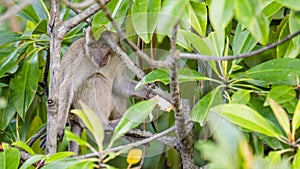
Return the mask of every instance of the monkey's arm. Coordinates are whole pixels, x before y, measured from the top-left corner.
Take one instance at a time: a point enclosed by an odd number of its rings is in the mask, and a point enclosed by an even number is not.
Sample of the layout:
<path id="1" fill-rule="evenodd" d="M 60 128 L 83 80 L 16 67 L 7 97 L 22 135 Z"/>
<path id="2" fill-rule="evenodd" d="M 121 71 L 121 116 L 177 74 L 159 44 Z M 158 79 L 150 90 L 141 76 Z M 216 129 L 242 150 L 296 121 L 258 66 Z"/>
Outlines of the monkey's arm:
<path id="1" fill-rule="evenodd" d="M 64 133 L 64 129 L 66 125 L 69 112 L 74 96 L 74 94 L 72 86 L 72 79 L 71 81 L 73 74 L 72 73 L 66 74 L 65 77 L 60 77 L 63 78 L 60 85 L 59 99 L 58 116 L 58 122 L 57 120 L 58 126 L 57 124 L 58 128 L 57 130 L 58 132 L 58 136 L 59 136 L 61 140 Z"/>
<path id="2" fill-rule="evenodd" d="M 133 80 L 128 78 L 127 76 L 122 73 L 119 73 L 115 78 L 113 86 L 113 92 L 117 93 L 124 96 L 132 96 L 142 98 L 149 98 L 149 96 L 151 92 L 151 90 L 146 88 L 147 87 L 142 87 L 141 89 L 137 90 L 135 90 L 135 86 L 137 85 L 137 82 Z"/>

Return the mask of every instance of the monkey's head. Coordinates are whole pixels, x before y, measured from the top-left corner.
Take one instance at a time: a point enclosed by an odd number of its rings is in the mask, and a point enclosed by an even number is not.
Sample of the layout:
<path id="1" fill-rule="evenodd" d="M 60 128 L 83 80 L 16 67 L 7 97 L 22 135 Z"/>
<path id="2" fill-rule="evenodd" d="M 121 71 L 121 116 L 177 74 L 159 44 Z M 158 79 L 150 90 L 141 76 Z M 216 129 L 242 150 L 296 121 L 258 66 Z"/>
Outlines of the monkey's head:
<path id="1" fill-rule="evenodd" d="M 102 33 L 101 38 L 100 36 L 99 40 L 95 41 L 94 36 L 93 38 L 91 27 L 88 27 L 85 33 L 86 35 L 86 39 L 85 50 L 86 54 L 96 66 L 102 67 L 106 65 L 115 54 L 115 52 L 111 48 L 106 42 L 103 36 L 105 34 L 110 34 L 114 41 L 115 39 L 115 42 L 117 38 L 116 38 L 115 34 L 111 33 L 107 31 Z"/>

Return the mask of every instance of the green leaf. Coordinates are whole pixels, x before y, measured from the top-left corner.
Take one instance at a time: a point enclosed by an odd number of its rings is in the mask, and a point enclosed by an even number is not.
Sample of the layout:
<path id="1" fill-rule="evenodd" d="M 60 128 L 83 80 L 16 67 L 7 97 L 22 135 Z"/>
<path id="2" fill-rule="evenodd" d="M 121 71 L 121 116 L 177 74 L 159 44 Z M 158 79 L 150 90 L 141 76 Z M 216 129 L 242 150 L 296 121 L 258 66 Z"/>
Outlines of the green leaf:
<path id="1" fill-rule="evenodd" d="M 157 69 L 149 73 L 145 76 L 143 78 L 136 86 L 135 89 L 138 89 L 142 87 L 143 85 L 154 82 L 161 82 L 165 84 L 165 85 L 169 84 L 170 80 L 170 76 L 169 69 Z M 202 80 L 206 80 L 210 79 L 206 77 L 196 71 L 192 69 L 187 68 L 183 68 L 178 70 L 178 79 L 179 83 L 190 81 Z"/>
<path id="2" fill-rule="evenodd" d="M 287 135 L 290 141 L 295 141 L 291 139 L 293 138 L 292 137 L 290 129 L 290 125 L 289 118 L 285 110 L 277 103 L 272 99 L 270 98 L 269 100 L 271 108 L 272 109 L 275 116 L 277 120 Z"/>
<path id="3" fill-rule="evenodd" d="M 268 106 L 270 105 L 269 100 L 271 98 L 279 104 L 285 103 L 291 101 L 296 98 L 296 93 L 292 86 L 291 86 L 279 85 L 281 86 L 276 86 L 272 88 L 267 96 L 266 100 L 264 104 L 264 106 Z"/>
<path id="4" fill-rule="evenodd" d="M 240 1 L 235 1 L 235 12 L 237 20 L 241 22 L 244 26 L 246 26 L 256 40 L 260 42 L 261 44 L 265 45 L 268 43 L 269 37 L 269 22 L 262 10 L 262 4 L 257 1 L 259 0 L 246 1 L 248 0 L 238 0 Z"/>
<path id="5" fill-rule="evenodd" d="M 20 169 L 27 169 L 32 165 L 39 161 L 40 161 L 47 158 L 46 157 L 45 155 L 35 155 L 33 156 L 32 156 L 24 162 L 22 166 L 21 165 Z"/>
<path id="6" fill-rule="evenodd" d="M 257 7 L 256 3 L 254 3 L 258 1 L 257 0 L 253 0 L 253 5 L 255 5 L 256 6 L 252 6 L 251 1 L 243 0 L 237 0 L 239 1 L 235 1 L 235 15 L 238 20 L 245 26 L 249 26 L 250 25 L 252 21 L 255 16 L 255 12 L 254 8 Z"/>
<path id="7" fill-rule="evenodd" d="M 111 147 L 114 142 L 115 141 L 121 137 L 127 132 L 132 129 L 136 127 L 144 121 L 149 115 L 157 104 L 157 100 L 153 99 L 148 100 L 142 101 L 130 107 L 125 113 L 115 129 L 115 130 L 110 142 L 109 147 Z"/>
<path id="8" fill-rule="evenodd" d="M 161 0 L 148 0 L 148 6 L 147 27 L 148 33 L 151 34 L 147 36 L 151 36 L 149 38 L 150 41 L 152 39 L 153 33 L 155 30 L 157 26 L 159 17 L 159 13 L 161 10 Z"/>
<path id="9" fill-rule="evenodd" d="M 294 114 L 292 120 L 292 133 L 293 137 L 295 135 L 295 131 L 299 128 L 300 124 L 300 101 L 298 101 L 297 106 L 296 106 Z"/>
<path id="10" fill-rule="evenodd" d="M 230 104 L 220 105 L 212 108 L 211 111 L 216 112 L 222 115 L 233 123 L 237 125 L 247 129 L 251 131 L 258 132 L 268 136 L 275 137 L 283 137 L 278 128 L 272 123 L 266 119 L 257 112 L 249 107 L 245 105 L 231 103 L 233 104 Z"/>
<path id="11" fill-rule="evenodd" d="M 31 4 L 29 5 L 20 12 L 19 15 L 25 19 L 31 21 L 36 24 L 40 21 L 40 19 L 32 5 Z"/>
<path id="12" fill-rule="evenodd" d="M 219 31 L 221 32 L 211 32 L 208 37 L 207 39 L 210 41 L 214 48 L 214 50 L 218 57 L 219 56 L 223 56 L 223 54 L 225 46 L 225 36 L 224 31 Z"/>
<path id="13" fill-rule="evenodd" d="M 298 1 L 292 0 L 274 0 L 277 2 L 281 4 L 286 7 L 290 8 L 294 10 L 300 10 L 300 5 Z"/>
<path id="14" fill-rule="evenodd" d="M 73 141 L 77 143 L 79 145 L 88 147 L 88 148 L 94 152 L 99 152 L 93 148 L 89 143 L 75 134 L 68 130 L 65 130 L 66 138 L 69 141 Z M 77 111 L 81 111 L 79 110 L 74 110 Z"/>
<path id="15" fill-rule="evenodd" d="M 20 40 L 20 37 L 21 35 L 17 33 L 13 32 L 5 31 L 1 31 L 0 34 L 0 46 L 2 46 L 10 43 L 15 42 Z"/>
<path id="16" fill-rule="evenodd" d="M 269 22 L 266 16 L 262 13 L 260 15 L 256 16 L 254 20 L 253 20 L 251 24 L 248 28 L 251 33 L 256 40 L 263 45 L 267 45 L 269 38 L 270 27 L 269 26 Z"/>
<path id="17" fill-rule="evenodd" d="M 223 32 L 224 30 L 231 20 L 233 16 L 234 12 L 234 0 L 212 0 L 210 4 L 209 13 L 211 23 L 215 31 L 216 30 L 218 32 Z"/>
<path id="18" fill-rule="evenodd" d="M 47 28 L 48 24 L 46 19 L 44 19 L 40 21 L 36 26 L 32 32 L 32 34 L 46 34 L 48 33 Z"/>
<path id="19" fill-rule="evenodd" d="M 33 150 L 26 144 L 23 142 L 15 142 L 11 144 L 14 145 L 15 145 L 23 149 L 31 155 L 34 155 L 35 154 Z"/>
<path id="20" fill-rule="evenodd" d="M 55 162 L 53 161 L 64 159 L 68 157 L 76 155 L 74 152 L 69 152 L 65 151 L 67 152 L 58 152 L 49 156 L 45 162 L 46 164 L 48 163 Z"/>
<path id="21" fill-rule="evenodd" d="M 136 32 L 141 38 L 145 43 L 150 43 L 148 42 L 152 39 L 147 35 L 150 35 L 147 28 L 148 27 L 147 20 L 148 20 L 147 15 L 148 0 L 135 0 L 133 2 L 131 10 L 132 14 L 132 23 L 134 27 Z"/>
<path id="22" fill-rule="evenodd" d="M 139 36 L 145 43 L 149 43 L 152 38 L 154 30 L 156 28 L 159 16 L 161 0 L 150 0 L 148 3 L 148 0 L 135 0 L 132 5 L 131 12 L 132 21 L 133 27 L 134 27 L 136 32 Z"/>
<path id="23" fill-rule="evenodd" d="M 297 151 L 296 155 L 295 155 L 292 163 L 292 167 L 293 169 L 297 169 L 300 168 L 300 151 Z"/>
<path id="24" fill-rule="evenodd" d="M 100 37 L 101 33 L 105 31 L 107 28 L 107 24 L 111 22 L 109 20 L 106 16 L 106 15 L 103 10 L 99 10 L 95 15 L 92 22 L 92 27 L 93 35 L 97 41 Z M 124 0 L 118 1 L 120 0 L 111 0 L 106 6 L 111 13 L 112 15 L 117 8 L 119 3 L 120 5 L 123 1 Z M 109 28 L 108 30 L 110 30 Z"/>
<path id="25" fill-rule="evenodd" d="M 291 35 L 293 33 L 294 33 L 299 30 L 300 24 L 300 12 L 298 11 L 292 11 L 290 12 L 289 21 L 289 27 Z M 292 38 L 293 46 L 294 47 L 299 49 L 300 43 L 300 38 L 299 36 Z"/>
<path id="26" fill-rule="evenodd" d="M 235 31 L 235 35 L 233 39 L 233 43 L 232 46 L 234 55 L 236 55 L 250 52 L 255 46 L 257 44 L 257 40 L 252 36 L 248 30 L 242 30 L 242 25 L 240 24 L 238 24 L 236 29 Z"/>
<path id="27" fill-rule="evenodd" d="M 82 102 L 81 101 L 79 102 L 82 108 L 83 112 L 78 110 L 72 110 L 71 112 L 77 115 L 84 123 L 88 129 L 92 132 L 98 146 L 100 152 L 102 149 L 102 148 L 104 137 L 104 129 L 100 120 L 98 116 L 95 112 Z"/>
<path id="28" fill-rule="evenodd" d="M 93 169 L 93 163 L 94 163 L 100 160 L 99 159 L 93 158 L 82 159 L 72 158 L 64 158 L 66 159 L 57 160 L 50 163 L 47 163 L 44 167 L 43 165 L 43 169 L 51 169 L 55 168 L 60 169 L 82 169 L 83 166 L 86 169 Z"/>
<path id="29" fill-rule="evenodd" d="M 200 123 L 201 127 L 202 126 L 205 124 L 210 108 L 217 105 L 222 103 L 222 98 L 220 88 L 217 88 L 207 94 L 196 103 L 191 112 L 190 117 L 193 121 Z"/>
<path id="30" fill-rule="evenodd" d="M 179 29 L 181 30 L 178 30 L 178 34 L 182 34 L 196 49 L 199 53 L 207 55 L 213 55 L 213 53 L 210 46 L 209 42 L 201 38 L 197 35 L 196 34 L 189 31 L 183 30 Z"/>
<path id="31" fill-rule="evenodd" d="M 68 130 L 65 130 L 66 139 L 69 141 L 73 141 L 77 143 L 79 145 L 83 145 L 87 146 L 89 144 L 84 140 L 80 138 L 80 137 Z M 74 110 L 77 111 L 79 110 Z"/>
<path id="32" fill-rule="evenodd" d="M 244 104 L 246 105 L 250 100 L 250 91 L 248 90 L 240 90 L 236 92 L 232 95 L 232 103 Z"/>
<path id="33" fill-rule="evenodd" d="M 293 32 L 297 31 L 298 25 L 298 19 L 295 13 L 292 11 L 290 15 L 285 15 L 287 16 L 283 19 L 278 27 L 278 39 L 282 39 L 291 34 L 291 32 Z M 278 46 L 277 45 L 276 52 L 277 58 L 282 58 L 280 57 L 289 58 L 294 58 L 298 56 L 300 52 L 300 48 L 298 44 L 300 43 L 299 41 L 299 37 L 295 37 L 294 40 L 290 41 L 287 42 Z M 291 25 L 291 29 L 290 27 Z"/>
<path id="34" fill-rule="evenodd" d="M 34 0 L 32 3 L 32 5 L 37 15 L 40 19 L 44 19 L 49 20 L 50 16 L 50 14 L 44 1 L 45 0 Z"/>
<path id="35" fill-rule="evenodd" d="M 7 169 L 18 169 L 18 167 L 20 160 L 20 151 L 16 148 L 8 147 L 4 148 L 3 146 L 4 152 L 0 152 L 0 168 Z"/>
<path id="36" fill-rule="evenodd" d="M 40 110 L 42 113 L 47 111 L 45 109 L 41 110 L 41 106 L 46 106 L 42 103 L 40 104 L 33 107 L 35 107 L 37 106 L 36 111 L 37 112 L 34 116 L 32 120 L 30 121 L 29 128 L 27 128 L 27 138 L 33 137 L 36 133 L 42 129 L 44 121 L 43 123 L 43 119 L 42 121 L 40 114 Z M 43 153 L 42 150 L 39 145 L 40 145 L 41 139 L 37 139 L 31 147 L 35 153 Z"/>
<path id="37" fill-rule="evenodd" d="M 17 49 L 12 52 L 4 62 L 4 63 L 0 65 L 0 78 L 4 76 L 5 74 L 6 73 L 10 71 L 11 70 L 16 67 L 18 62 L 17 62 L 19 57 L 24 53 L 28 46 L 29 45 L 22 45 L 17 48 Z"/>
<path id="38" fill-rule="evenodd" d="M 282 9 L 282 5 L 278 3 L 275 1 L 271 1 L 264 7 L 263 12 L 266 16 L 268 18 L 269 18 L 275 14 L 281 9 Z"/>
<path id="39" fill-rule="evenodd" d="M 175 25 L 181 17 L 185 7 L 185 0 L 179 0 L 175 1 L 171 0 L 164 0 L 162 4 L 162 9 L 160 15 L 158 19 L 157 29 L 156 30 L 158 34 L 159 34 L 163 37 L 171 34 L 171 31 Z"/>
<path id="40" fill-rule="evenodd" d="M 209 160 L 209 167 L 212 163 L 215 168 L 232 169 L 243 168 L 239 166 L 241 157 L 239 153 L 240 151 L 240 144 L 246 140 L 239 128 L 235 126 L 225 119 L 220 115 L 215 113 L 210 113 L 208 119 L 207 126 L 209 127 L 208 131 L 214 131 L 210 134 L 213 134 L 212 139 L 213 137 L 214 141 L 210 140 L 201 141 L 195 144 L 195 148 L 200 150 L 202 152 L 206 152 L 202 155 L 207 160 Z"/>
<path id="41" fill-rule="evenodd" d="M 263 86 L 267 86 L 271 84 L 276 85 L 285 85 L 296 86 L 297 84 L 297 77 L 299 80 L 300 76 L 300 67 L 297 65 L 300 65 L 300 59 L 282 58 L 280 59 L 276 59 L 268 61 L 253 67 L 244 73 L 247 75 L 245 76 L 250 78 L 253 80 L 249 80 L 249 82 L 257 85 Z"/>
<path id="42" fill-rule="evenodd" d="M 10 122 L 12 120 L 16 113 L 16 110 L 14 109 L 13 102 L 11 99 L 11 96 L 9 92 L 10 92 L 9 89 L 7 89 L 8 91 L 7 95 L 8 97 L 7 105 L 5 109 L 0 110 L 0 130 L 4 130 L 3 131 L 6 129 Z"/>
<path id="43" fill-rule="evenodd" d="M 186 4 L 189 16 L 189 21 L 192 26 L 197 32 L 198 33 L 203 37 L 207 36 L 206 35 L 207 19 L 207 10 L 206 5 L 204 2 L 192 1 L 186 1 Z"/>
<path id="44" fill-rule="evenodd" d="M 29 55 L 21 65 L 14 77 L 10 82 L 11 95 L 13 103 L 14 101 L 14 106 L 21 118 L 24 120 L 25 118 L 26 113 L 36 93 L 38 85 L 38 52 L 34 52 L 30 55 Z"/>

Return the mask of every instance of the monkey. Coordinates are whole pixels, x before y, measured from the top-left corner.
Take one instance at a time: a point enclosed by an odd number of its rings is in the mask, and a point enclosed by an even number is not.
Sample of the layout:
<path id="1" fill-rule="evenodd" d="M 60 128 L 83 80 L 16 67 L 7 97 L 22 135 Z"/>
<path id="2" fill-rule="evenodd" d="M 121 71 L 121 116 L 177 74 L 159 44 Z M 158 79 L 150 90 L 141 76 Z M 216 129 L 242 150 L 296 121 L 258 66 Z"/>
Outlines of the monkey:
<path id="1" fill-rule="evenodd" d="M 116 34 L 107 31 L 102 33 L 99 40 L 95 40 L 92 34 L 91 27 L 88 27 L 85 32 L 85 36 L 75 41 L 69 48 L 61 60 L 60 67 L 60 83 L 59 94 L 58 117 L 58 136 L 61 140 L 62 138 L 67 121 L 69 112 L 71 108 L 80 109 L 79 99 L 88 106 L 95 112 L 96 112 L 104 128 L 109 128 L 109 121 L 120 118 L 127 108 L 127 97 L 132 96 L 143 98 L 148 98 L 151 93 L 149 89 L 145 88 L 134 90 L 137 82 L 130 79 L 124 74 L 125 66 L 121 59 L 106 43 L 103 36 L 104 34 L 111 36 L 114 41 L 118 42 L 118 38 Z"/>

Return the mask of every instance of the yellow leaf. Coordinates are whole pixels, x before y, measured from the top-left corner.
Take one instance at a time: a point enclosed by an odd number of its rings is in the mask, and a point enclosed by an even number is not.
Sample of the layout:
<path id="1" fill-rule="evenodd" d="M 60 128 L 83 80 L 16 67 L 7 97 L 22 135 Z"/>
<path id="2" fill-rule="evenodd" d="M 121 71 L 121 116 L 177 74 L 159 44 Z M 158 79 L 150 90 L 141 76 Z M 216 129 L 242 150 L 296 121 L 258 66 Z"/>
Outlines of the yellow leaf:
<path id="1" fill-rule="evenodd" d="M 127 156 L 127 160 L 128 164 L 132 165 L 137 163 L 141 160 L 142 154 L 142 150 L 138 149 L 133 149 L 131 150 L 130 150 Z"/>

